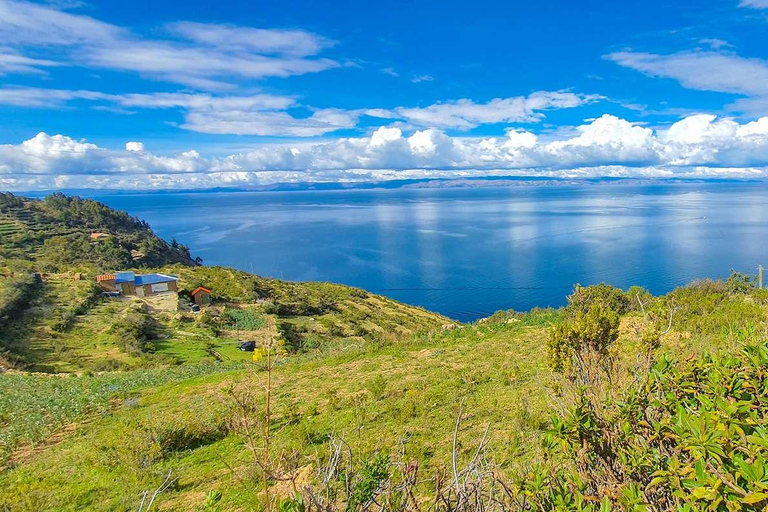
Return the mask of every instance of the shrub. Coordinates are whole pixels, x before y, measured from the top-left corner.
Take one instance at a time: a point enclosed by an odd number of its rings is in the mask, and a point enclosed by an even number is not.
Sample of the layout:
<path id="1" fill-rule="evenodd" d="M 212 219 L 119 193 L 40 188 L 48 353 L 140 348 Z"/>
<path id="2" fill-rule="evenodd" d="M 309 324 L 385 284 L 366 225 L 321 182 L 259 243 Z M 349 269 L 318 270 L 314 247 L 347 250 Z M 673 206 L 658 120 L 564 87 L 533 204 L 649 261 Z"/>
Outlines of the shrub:
<path id="1" fill-rule="evenodd" d="M 724 284 L 729 293 L 737 294 L 747 294 L 756 289 L 756 278 L 743 273 L 741 273 L 731 269 L 731 274 Z"/>
<path id="2" fill-rule="evenodd" d="M 621 289 L 602 283 L 599 284 L 584 287 L 577 284 L 574 289 L 573 293 L 567 297 L 568 304 L 566 308 L 574 317 L 578 312 L 585 313 L 596 303 L 600 303 L 606 309 L 611 310 L 619 314 L 624 314 L 630 309 L 630 299 Z"/>
<path id="3" fill-rule="evenodd" d="M 363 461 L 362 465 L 357 473 L 347 504 L 347 510 L 356 510 L 359 508 L 366 510 L 370 504 L 382 490 L 384 484 L 390 475 L 390 461 L 388 456 L 383 453 L 379 453 Z"/>
<path id="4" fill-rule="evenodd" d="M 571 373 L 574 364 L 583 365 L 585 358 L 594 355 L 601 359 L 609 357 L 609 349 L 618 337 L 619 317 L 615 311 L 607 308 L 604 302 L 596 302 L 590 306 L 586 312 L 578 311 L 575 318 L 554 326 L 551 331 L 547 346 L 549 364 L 555 371 L 563 373 Z"/>
<path id="5" fill-rule="evenodd" d="M 645 308 L 645 304 L 650 303 L 653 299 L 653 295 L 645 288 L 638 286 L 631 286 L 625 294 L 628 300 L 627 311 L 639 311 Z"/>
<path id="6" fill-rule="evenodd" d="M 715 358 L 706 355 L 684 365 L 663 356 L 643 380 L 631 386 L 620 400 L 606 402 L 599 408 L 583 394 L 563 417 L 556 417 L 543 445 L 550 463 L 542 463 L 516 481 L 517 488 L 527 507 L 534 510 L 567 509 L 606 510 L 614 505 L 624 510 L 697 510 L 763 510 L 768 503 L 768 426 L 765 419 L 764 392 L 768 370 L 768 343 L 745 346 L 739 356 L 727 355 Z"/>
<path id="7" fill-rule="evenodd" d="M 307 332 L 306 327 L 298 325 L 285 321 L 278 322 L 277 329 L 279 334 L 283 342 L 284 347 L 290 352 L 298 352 L 306 348 L 304 340 L 304 336 Z"/>
<path id="8" fill-rule="evenodd" d="M 139 356 L 144 353 L 150 353 L 154 352 L 155 348 L 153 340 L 157 339 L 158 333 L 158 327 L 156 321 L 148 314 L 141 312 L 130 312 L 124 317 L 113 324 L 110 329 L 110 333 L 116 336 L 118 347 L 125 352 L 135 356 Z"/>

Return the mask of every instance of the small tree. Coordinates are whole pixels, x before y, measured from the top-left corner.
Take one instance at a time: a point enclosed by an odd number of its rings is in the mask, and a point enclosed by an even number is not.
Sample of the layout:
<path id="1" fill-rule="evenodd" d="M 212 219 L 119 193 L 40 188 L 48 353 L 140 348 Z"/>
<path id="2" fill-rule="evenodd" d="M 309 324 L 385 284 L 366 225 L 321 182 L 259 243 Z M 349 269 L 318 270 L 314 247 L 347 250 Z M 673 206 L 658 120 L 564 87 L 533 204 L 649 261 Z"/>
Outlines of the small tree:
<path id="1" fill-rule="evenodd" d="M 566 310 L 574 316 L 580 312 L 587 313 L 594 304 L 600 303 L 606 308 L 614 311 L 621 315 L 630 310 L 630 299 L 627 294 L 620 289 L 604 283 L 588 286 L 576 285 L 572 294 L 567 297 L 568 305 Z"/>
<path id="2" fill-rule="evenodd" d="M 756 288 L 756 282 L 757 278 L 744 273 L 739 272 L 731 268 L 731 273 L 729 277 L 725 282 L 727 290 L 731 293 L 736 294 L 747 294 L 753 292 Z"/>
<path id="3" fill-rule="evenodd" d="M 617 312 L 607 307 L 603 301 L 597 301 L 591 305 L 587 311 L 578 311 L 573 319 L 555 326 L 551 332 L 547 345 L 548 357 L 550 365 L 555 371 L 565 374 L 576 380 L 585 379 L 588 384 L 591 380 L 593 362 L 603 366 L 610 361 L 610 348 L 618 338 L 619 316 Z"/>

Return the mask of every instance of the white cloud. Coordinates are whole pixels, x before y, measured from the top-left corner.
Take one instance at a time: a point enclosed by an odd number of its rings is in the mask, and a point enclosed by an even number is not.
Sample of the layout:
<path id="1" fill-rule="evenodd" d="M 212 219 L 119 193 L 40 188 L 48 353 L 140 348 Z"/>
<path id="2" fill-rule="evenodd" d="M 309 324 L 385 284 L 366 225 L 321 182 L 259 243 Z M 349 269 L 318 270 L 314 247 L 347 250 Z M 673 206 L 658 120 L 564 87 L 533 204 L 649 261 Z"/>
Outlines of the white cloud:
<path id="1" fill-rule="evenodd" d="M 217 48 L 227 48 L 233 51 L 253 52 L 261 54 L 274 54 L 301 57 L 316 55 L 325 49 L 334 46 L 336 42 L 323 37 L 300 30 L 259 29 L 248 27 L 241 27 L 230 25 L 197 23 L 191 22 L 178 22 L 167 25 L 170 31 L 192 41 Z"/>
<path id="2" fill-rule="evenodd" d="M 126 151 L 131 152 L 143 152 L 144 150 L 144 144 L 140 142 L 130 141 L 126 143 L 125 147 Z"/>
<path id="3" fill-rule="evenodd" d="M 655 77 L 669 78 L 677 80 L 685 87 L 693 89 L 749 95 L 768 95 L 768 62 L 760 59 L 749 59 L 726 53 L 714 52 L 696 51 L 664 55 L 636 52 L 619 52 L 608 54 L 606 58 L 622 66 L 631 68 Z"/>
<path id="4" fill-rule="evenodd" d="M 40 59 L 28 57 L 20 54 L 12 49 L 5 47 L 0 47 L 0 76 L 7 74 L 43 74 L 46 72 L 41 68 L 58 66 L 60 63 L 46 59 Z"/>
<path id="5" fill-rule="evenodd" d="M 757 116 L 768 114 L 768 61 L 754 58 L 744 58 L 734 54 L 720 51 L 701 51 L 683 52 L 666 55 L 626 51 L 608 54 L 604 57 L 618 64 L 644 73 L 650 76 L 677 80 L 683 86 L 690 89 L 727 93 L 745 96 L 738 99 L 727 107 L 731 110 Z"/>
<path id="6" fill-rule="evenodd" d="M 318 53 L 331 46 L 333 42 L 321 36 L 301 30 L 283 30 L 185 22 L 180 22 L 168 25 L 169 33 L 176 38 L 157 39 L 145 38 L 124 28 L 97 20 L 84 15 L 67 13 L 45 6 L 22 1 L 0 0 L 0 44 L 21 48 L 45 48 L 52 54 L 56 49 L 59 65 L 82 66 L 136 72 L 148 77 L 208 89 L 222 89 L 233 87 L 232 80 L 284 77 L 322 71 L 340 66 L 335 60 L 316 57 Z M 44 62 L 36 62 L 13 72 L 28 72 L 28 68 L 50 65 Z"/>
<path id="7" fill-rule="evenodd" d="M 356 116 L 341 113 L 337 114 L 325 111 L 319 111 L 306 118 L 296 118 L 285 112 L 279 111 L 238 111 L 234 110 L 222 111 L 199 111 L 195 110 L 186 114 L 185 121 L 180 127 L 196 132 L 217 134 L 262 135 L 308 137 L 316 136 L 341 129 L 354 127 L 356 123 Z"/>
<path id="8" fill-rule="evenodd" d="M 465 99 L 435 104 L 427 107 L 417 108 L 399 107 L 391 111 L 383 111 L 368 110 L 366 113 L 375 117 L 400 118 L 413 125 L 432 128 L 467 130 L 483 124 L 521 122 L 538 122 L 544 117 L 543 111 L 558 109 L 572 108 L 596 101 L 603 98 L 595 95 L 585 95 L 560 91 L 555 92 L 539 91 L 527 96 L 493 99 L 486 103 L 476 103 L 469 99 Z"/>
<path id="9" fill-rule="evenodd" d="M 191 85 L 199 88 L 220 89 L 227 87 L 227 83 L 216 80 L 230 78 L 260 79 L 268 77 L 285 77 L 323 71 L 339 65 L 331 59 L 310 59 L 298 57 L 268 56 L 246 53 L 232 53 L 219 48 L 201 48 L 173 42 L 136 42 L 131 44 L 117 44 L 92 48 L 83 57 L 87 63 L 96 67 L 137 72 L 147 76 L 160 78 L 167 81 Z"/>
<path id="10" fill-rule="evenodd" d="M 413 77 L 412 77 L 411 81 L 414 83 L 429 82 L 434 81 L 434 77 L 433 76 L 424 74 L 425 75 L 417 75 Z"/>
<path id="11" fill-rule="evenodd" d="M 30 2 L 3 0 L 0 4 L 0 41 L 6 44 L 24 45 L 25 44 L 41 46 L 48 45 L 61 45 L 68 46 L 84 44 L 100 44 L 104 42 L 118 40 L 127 36 L 128 32 L 119 27 L 99 21 L 87 16 L 71 14 Z"/>
<path id="12" fill-rule="evenodd" d="M 708 45 L 714 50 L 718 50 L 729 47 L 733 47 L 732 44 L 724 40 L 716 38 L 704 38 L 699 40 L 699 43 Z"/>
<path id="13" fill-rule="evenodd" d="M 741 7 L 753 8 L 758 9 L 768 9 L 768 0 L 742 0 L 739 5 Z"/>
<path id="14" fill-rule="evenodd" d="M 111 98 L 110 95 L 92 91 L 63 90 L 14 87 L 0 88 L 0 104 L 5 105 L 33 108 L 56 108 L 63 107 L 73 100 L 79 100 L 100 101 Z"/>
<path id="15" fill-rule="evenodd" d="M 495 175 L 583 177 L 614 176 L 663 177 L 687 176 L 706 177 L 768 177 L 768 116 L 748 123 L 703 114 L 686 117 L 664 130 L 655 131 L 610 115 L 604 115 L 577 129 L 576 134 L 562 139 L 542 141 L 530 132 L 511 130 L 502 138 L 451 137 L 436 128 L 419 130 L 407 136 L 397 127 L 380 127 L 369 137 L 345 138 L 319 143 L 263 145 L 247 152 L 221 157 L 206 157 L 193 150 L 170 156 L 155 155 L 140 142 L 127 142 L 125 150 L 111 150 L 61 135 L 40 134 L 17 145 L 0 145 L 0 188 L 19 190 L 64 187 L 117 187 L 121 188 L 246 186 L 281 182 L 360 181 L 433 177 L 463 177 Z"/>
<path id="16" fill-rule="evenodd" d="M 396 120 L 410 127 L 471 129 L 486 123 L 537 122 L 543 119 L 545 111 L 563 108 L 571 108 L 595 101 L 600 97 L 566 92 L 538 92 L 525 96 L 493 100 L 482 105 L 467 99 L 446 103 L 439 103 L 425 108 L 365 109 L 346 110 L 330 108 L 322 109 L 307 108 L 307 114 L 303 117 L 288 113 L 288 109 L 302 107 L 294 97 L 265 94 L 257 94 L 245 96 L 220 96 L 203 93 L 108 94 L 92 91 L 78 91 L 32 88 L 9 87 L 0 89 L 0 104 L 38 108 L 61 108 L 76 100 L 97 102 L 96 108 L 122 113 L 131 113 L 131 109 L 183 109 L 185 121 L 180 126 L 185 129 L 203 133 L 310 137 L 321 135 L 338 130 L 354 128 L 362 115 L 376 118 Z"/>
<path id="17" fill-rule="evenodd" d="M 507 135 L 508 139 L 504 142 L 504 147 L 510 149 L 530 149 L 535 147 L 538 141 L 538 137 L 534 134 L 529 132 L 524 131 L 508 130 Z"/>
<path id="18" fill-rule="evenodd" d="M 625 120 L 606 114 L 587 125 L 580 127 L 578 136 L 562 141 L 553 141 L 545 146 L 545 151 L 561 161 L 567 162 L 571 165 L 580 164 L 586 164 L 598 162 L 606 164 L 627 163 L 656 163 L 658 159 L 655 146 L 654 132 L 650 129 L 634 125 Z"/>

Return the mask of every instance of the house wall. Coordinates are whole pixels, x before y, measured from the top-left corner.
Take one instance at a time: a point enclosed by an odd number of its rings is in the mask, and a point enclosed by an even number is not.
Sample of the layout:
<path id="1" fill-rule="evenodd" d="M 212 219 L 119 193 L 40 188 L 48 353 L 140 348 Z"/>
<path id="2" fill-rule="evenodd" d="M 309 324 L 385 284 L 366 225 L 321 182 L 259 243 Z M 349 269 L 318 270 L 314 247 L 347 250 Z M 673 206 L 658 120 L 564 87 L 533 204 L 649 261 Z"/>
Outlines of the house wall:
<path id="1" fill-rule="evenodd" d="M 173 292 L 178 292 L 178 286 L 176 281 L 171 281 L 171 282 L 152 284 L 143 285 L 137 288 L 137 294 L 141 297 L 149 296 L 170 291 Z"/>
<path id="2" fill-rule="evenodd" d="M 124 295 L 135 295 L 136 293 L 136 288 L 134 284 L 130 282 L 123 282 L 125 283 L 120 283 L 118 286 L 118 290 Z"/>
<path id="3" fill-rule="evenodd" d="M 109 292 L 113 292 L 117 291 L 117 285 L 115 281 L 116 280 L 103 280 L 98 282 L 98 284 L 103 291 Z"/>
<path id="4" fill-rule="evenodd" d="M 204 292 L 198 292 L 194 297 L 194 301 L 197 305 L 201 306 L 208 305 L 211 303 L 210 295 Z"/>

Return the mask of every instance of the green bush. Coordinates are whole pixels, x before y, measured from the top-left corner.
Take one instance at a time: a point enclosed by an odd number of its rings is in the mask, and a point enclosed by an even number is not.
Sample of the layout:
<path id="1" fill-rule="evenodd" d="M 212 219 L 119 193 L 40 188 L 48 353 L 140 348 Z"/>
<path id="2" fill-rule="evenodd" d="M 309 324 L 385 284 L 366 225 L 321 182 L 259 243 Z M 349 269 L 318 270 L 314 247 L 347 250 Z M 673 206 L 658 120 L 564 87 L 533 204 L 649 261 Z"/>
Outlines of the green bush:
<path id="1" fill-rule="evenodd" d="M 382 488 L 385 482 L 390 476 L 390 461 L 388 456 L 383 453 L 379 453 L 364 460 L 359 470 L 355 475 L 355 480 L 352 486 L 352 490 L 347 501 L 347 510 L 367 510 L 370 504 L 383 489 Z"/>
<path id="2" fill-rule="evenodd" d="M 660 316 L 668 318 L 670 311 L 674 311 L 672 327 L 677 330 L 699 335 L 717 336 L 722 333 L 723 326 L 731 326 L 735 324 L 740 329 L 749 324 L 766 326 L 766 314 L 758 298 L 762 297 L 762 291 L 754 290 L 748 294 L 731 292 L 723 281 L 702 280 L 674 290 L 665 296 L 654 300 Z"/>
<path id="3" fill-rule="evenodd" d="M 766 419 L 765 391 L 768 384 L 768 343 L 746 346 L 740 354 L 717 357 L 703 356 L 684 365 L 665 356 L 656 363 L 645 378 L 630 387 L 620 400 L 607 401 L 598 408 L 585 394 L 564 415 L 555 418 L 544 442 L 547 461 L 516 480 L 517 490 L 528 508 L 536 510 L 608 510 L 612 505 L 625 510 L 763 510 L 768 504 L 768 423 Z"/>
<path id="4" fill-rule="evenodd" d="M 153 341 L 157 339 L 159 332 L 159 328 L 157 322 L 148 314 L 141 312 L 129 312 L 126 316 L 116 322 L 111 326 L 110 331 L 117 339 L 117 344 L 120 349 L 131 355 L 138 356 L 145 353 L 150 353 L 154 352 L 155 348 Z"/>
<path id="5" fill-rule="evenodd" d="M 608 358 L 609 350 L 618 337 L 619 317 L 615 311 L 606 307 L 606 303 L 599 301 L 592 304 L 586 312 L 579 310 L 576 314 L 575 318 L 556 325 L 552 328 L 547 345 L 548 360 L 553 370 L 563 373 L 570 372 L 575 362 L 581 364 L 585 357 L 589 354 L 602 358 Z"/>
<path id="6" fill-rule="evenodd" d="M 305 327 L 286 321 L 280 321 L 277 326 L 278 333 L 286 349 L 290 352 L 296 353 L 308 348 L 312 348 L 305 343 L 305 336 L 308 331 Z"/>
<path id="7" fill-rule="evenodd" d="M 573 293 L 566 298 L 568 303 L 566 310 L 573 316 L 580 312 L 585 314 L 595 303 L 600 303 L 606 309 L 611 310 L 619 314 L 623 314 L 630 310 L 630 299 L 627 294 L 620 289 L 603 283 L 584 287 L 578 284 L 574 288 Z"/>

